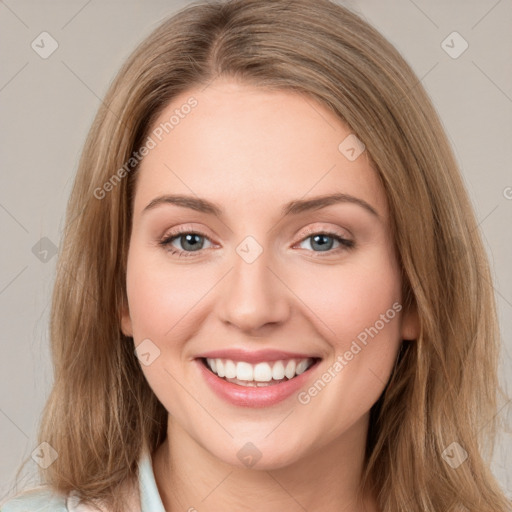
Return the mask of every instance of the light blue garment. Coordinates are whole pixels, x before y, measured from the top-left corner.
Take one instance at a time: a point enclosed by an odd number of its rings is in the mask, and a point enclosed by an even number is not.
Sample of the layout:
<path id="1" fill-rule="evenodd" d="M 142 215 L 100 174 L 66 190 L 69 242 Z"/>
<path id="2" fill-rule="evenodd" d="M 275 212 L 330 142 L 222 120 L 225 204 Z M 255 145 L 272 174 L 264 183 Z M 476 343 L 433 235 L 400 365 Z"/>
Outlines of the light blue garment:
<path id="1" fill-rule="evenodd" d="M 55 493 L 49 490 L 36 490 L 11 499 L 0 507 L 0 512 L 70 512 L 67 506 L 68 500 L 66 496 Z M 139 487 L 141 499 L 141 512 L 165 512 L 157 487 L 152 467 L 152 462 L 149 452 L 145 451 L 142 455 L 138 463 L 139 471 Z"/>

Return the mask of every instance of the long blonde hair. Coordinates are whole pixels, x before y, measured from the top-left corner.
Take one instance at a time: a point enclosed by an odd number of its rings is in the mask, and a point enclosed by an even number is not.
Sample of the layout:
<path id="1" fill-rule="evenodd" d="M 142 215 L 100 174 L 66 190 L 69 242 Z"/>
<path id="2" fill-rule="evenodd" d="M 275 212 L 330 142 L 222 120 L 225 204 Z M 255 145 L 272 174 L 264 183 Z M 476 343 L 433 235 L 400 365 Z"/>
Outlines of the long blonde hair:
<path id="1" fill-rule="evenodd" d="M 130 160 L 146 139 L 158 114 L 176 95 L 223 76 L 271 90 L 286 90 L 308 95 L 330 108 L 365 145 L 387 194 L 395 243 L 401 266 L 404 305 L 417 311 L 422 333 L 416 340 L 404 341 L 395 367 L 384 392 L 372 409 L 361 489 L 373 491 L 383 512 L 446 512 L 464 510 L 505 512 L 510 506 L 489 468 L 497 426 L 497 393 L 504 395 L 497 377 L 499 338 L 491 276 L 475 217 L 445 133 L 429 98 L 410 66 L 382 35 L 351 11 L 329 0 L 239 0 L 222 2 L 194 2 L 161 24 L 131 55 L 109 89 L 89 132 L 68 204 L 52 302 L 50 333 L 55 379 L 41 421 L 39 442 L 47 442 L 59 453 L 56 461 L 41 473 L 43 483 L 62 493 L 76 492 L 86 504 L 101 498 L 113 512 L 123 511 L 123 498 L 117 490 L 137 477 L 137 461 L 145 446 L 153 453 L 166 436 L 167 413 L 144 378 L 131 340 L 120 331 L 119 311 L 126 302 L 126 261 L 131 228 L 133 194 L 138 166 Z M 468 459 L 455 470 L 445 460 L 442 453 L 455 441 L 468 453 Z"/>

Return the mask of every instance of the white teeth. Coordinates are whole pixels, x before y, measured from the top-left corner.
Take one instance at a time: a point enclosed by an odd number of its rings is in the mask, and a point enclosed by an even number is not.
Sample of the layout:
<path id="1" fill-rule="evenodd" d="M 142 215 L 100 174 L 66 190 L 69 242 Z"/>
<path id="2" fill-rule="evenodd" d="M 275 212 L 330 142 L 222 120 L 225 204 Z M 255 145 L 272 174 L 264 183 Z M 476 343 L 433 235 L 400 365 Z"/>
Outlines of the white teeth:
<path id="1" fill-rule="evenodd" d="M 216 363 L 215 359 L 209 359 L 211 358 L 207 359 L 208 364 L 214 373 L 215 371 L 216 373 Z"/>
<path id="2" fill-rule="evenodd" d="M 309 358 L 298 360 L 292 359 L 285 361 L 281 360 L 273 362 L 261 362 L 254 365 L 243 361 L 235 361 L 227 359 L 218 359 L 207 358 L 206 361 L 209 368 L 220 377 L 224 377 L 228 380 L 235 380 L 247 382 L 264 383 L 282 380 L 285 378 L 290 379 L 305 372 L 314 362 L 314 358 Z"/>
<path id="3" fill-rule="evenodd" d="M 272 370 L 269 364 L 265 362 L 256 364 L 254 368 L 253 381 L 266 382 L 272 380 Z M 243 380 L 242 378 L 238 380 Z"/>
<path id="4" fill-rule="evenodd" d="M 285 376 L 285 370 L 284 365 L 282 361 L 277 361 L 274 365 L 272 369 L 272 378 L 275 380 L 282 380 Z"/>
<path id="5" fill-rule="evenodd" d="M 308 365 L 308 364 L 307 360 L 303 360 L 299 362 L 295 370 L 297 375 L 298 375 L 302 373 L 307 369 Z"/>
<path id="6" fill-rule="evenodd" d="M 225 377 L 228 378 L 236 378 L 237 372 L 236 367 L 233 361 L 229 360 L 226 360 L 225 363 L 224 367 Z"/>
<path id="7" fill-rule="evenodd" d="M 216 372 L 219 377 L 225 377 L 224 363 L 223 362 L 221 359 L 217 359 L 215 360 L 216 366 Z"/>
<path id="8" fill-rule="evenodd" d="M 296 364 L 294 360 L 290 360 L 287 364 L 285 370 L 285 376 L 289 379 L 293 378 L 295 376 Z"/>
<path id="9" fill-rule="evenodd" d="M 250 364 L 246 362 L 238 362 L 236 365 L 236 378 L 239 380 L 253 381 L 254 380 L 253 375 L 253 366 Z"/>

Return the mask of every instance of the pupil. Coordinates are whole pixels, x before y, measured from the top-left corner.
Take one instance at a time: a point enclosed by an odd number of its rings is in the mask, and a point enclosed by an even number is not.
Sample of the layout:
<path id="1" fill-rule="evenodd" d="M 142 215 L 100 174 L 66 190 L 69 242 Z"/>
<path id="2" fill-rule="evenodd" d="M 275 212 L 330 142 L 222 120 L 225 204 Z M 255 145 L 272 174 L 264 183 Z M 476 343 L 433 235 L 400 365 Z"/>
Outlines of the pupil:
<path id="1" fill-rule="evenodd" d="M 186 244 L 189 244 L 191 249 L 194 251 L 200 249 L 200 243 L 195 243 L 190 241 L 194 239 L 195 237 L 196 239 L 200 237 L 200 235 L 194 234 L 188 234 L 184 236 L 184 237 L 186 241 L 183 245 L 184 249 L 186 246 Z"/>
<path id="2" fill-rule="evenodd" d="M 323 242 L 320 242 L 319 245 L 320 250 L 324 251 L 325 250 L 329 250 L 332 246 L 332 237 L 325 235 L 319 234 L 321 235 L 314 235 L 313 238 L 314 242 L 312 243 L 318 243 L 317 240 L 323 240 Z M 325 242 L 326 239 L 330 239 L 331 243 L 329 245 L 329 242 Z"/>

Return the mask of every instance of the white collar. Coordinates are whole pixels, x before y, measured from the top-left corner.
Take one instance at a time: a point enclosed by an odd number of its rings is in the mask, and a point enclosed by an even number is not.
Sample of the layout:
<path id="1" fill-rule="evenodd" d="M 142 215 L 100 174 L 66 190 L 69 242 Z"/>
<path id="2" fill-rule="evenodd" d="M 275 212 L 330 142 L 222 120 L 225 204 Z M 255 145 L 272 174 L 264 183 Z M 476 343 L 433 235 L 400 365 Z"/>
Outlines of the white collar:
<path id="1" fill-rule="evenodd" d="M 141 502 L 140 504 L 141 512 L 166 512 L 160 497 L 157 486 L 152 466 L 152 461 L 151 456 L 148 450 L 144 450 L 138 463 L 139 471 L 139 487 Z"/>

